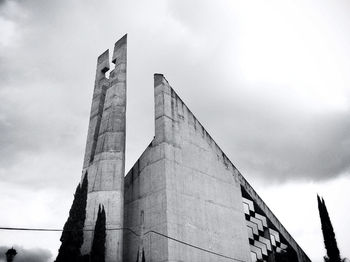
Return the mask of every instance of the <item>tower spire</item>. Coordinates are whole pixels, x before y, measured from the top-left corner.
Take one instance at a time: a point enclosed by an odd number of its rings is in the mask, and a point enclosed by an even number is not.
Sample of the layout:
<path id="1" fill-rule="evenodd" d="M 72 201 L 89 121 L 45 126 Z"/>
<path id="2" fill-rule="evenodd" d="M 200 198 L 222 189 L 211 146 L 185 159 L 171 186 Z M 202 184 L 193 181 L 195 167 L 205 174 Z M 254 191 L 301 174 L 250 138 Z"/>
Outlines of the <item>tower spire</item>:
<path id="1" fill-rule="evenodd" d="M 106 217 L 106 242 L 105 246 L 106 250 L 105 256 L 106 262 L 122 262 L 123 240 L 123 232 L 120 230 L 107 230 L 110 228 L 123 228 L 124 204 L 124 184 L 125 162 L 125 132 L 126 110 L 126 76 L 127 40 L 126 35 L 117 41 L 114 48 L 112 60 L 116 67 L 110 71 L 109 79 L 104 75 L 109 69 L 109 52 L 108 50 L 99 56 L 97 63 L 95 86 L 90 116 L 90 120 L 84 161 L 83 172 L 87 171 L 89 184 L 84 236 L 84 243 L 81 250 L 84 255 L 90 253 L 92 241 L 92 230 L 94 227 L 97 216 L 98 210 L 100 204 L 105 207 Z"/>

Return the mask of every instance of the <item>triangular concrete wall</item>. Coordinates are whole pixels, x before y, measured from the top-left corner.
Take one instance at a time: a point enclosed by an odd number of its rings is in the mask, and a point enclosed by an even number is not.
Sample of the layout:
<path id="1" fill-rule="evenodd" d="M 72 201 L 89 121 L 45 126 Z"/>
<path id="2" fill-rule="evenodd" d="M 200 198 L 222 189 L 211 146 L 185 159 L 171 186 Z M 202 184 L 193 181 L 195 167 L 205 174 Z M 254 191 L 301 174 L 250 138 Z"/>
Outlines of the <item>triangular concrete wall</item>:
<path id="1" fill-rule="evenodd" d="M 223 155 L 209 135 L 187 107 L 177 95 L 162 75 L 155 74 L 155 138 L 125 178 L 125 226 L 140 232 L 140 213 L 144 211 L 144 232 L 151 230 L 213 252 L 244 261 L 250 261 L 250 253 L 242 202 L 240 184 Z M 148 261 L 228 261 L 227 258 L 188 246 L 151 232 L 144 236 L 142 244 Z M 135 261 L 140 238 L 126 231 L 124 239 L 124 261 Z"/>

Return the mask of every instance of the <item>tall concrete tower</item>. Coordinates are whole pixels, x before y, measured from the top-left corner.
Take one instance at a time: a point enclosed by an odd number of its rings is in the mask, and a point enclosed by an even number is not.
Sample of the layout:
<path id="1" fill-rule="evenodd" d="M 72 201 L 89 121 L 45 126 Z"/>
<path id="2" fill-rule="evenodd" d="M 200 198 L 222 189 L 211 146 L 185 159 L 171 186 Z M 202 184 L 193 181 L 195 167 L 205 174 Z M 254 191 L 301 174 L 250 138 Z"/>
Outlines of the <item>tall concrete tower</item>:
<path id="1" fill-rule="evenodd" d="M 125 164 L 125 142 L 127 38 L 125 34 L 115 45 L 112 57 L 114 68 L 110 70 L 109 53 L 108 49 L 98 57 L 95 84 L 92 103 L 83 169 L 83 176 L 88 175 L 88 192 L 83 246 L 81 248 L 82 254 L 90 254 L 99 205 L 103 204 L 106 212 L 106 225 L 105 262 L 134 262 L 144 257 L 146 261 L 163 262 L 177 261 L 192 262 L 224 262 L 229 261 L 256 262 L 287 261 L 310 262 L 309 258 L 222 150 L 171 86 L 162 74 L 154 74 L 155 136 L 124 178 Z"/>
<path id="2" fill-rule="evenodd" d="M 112 62 L 116 66 L 110 72 L 109 78 L 106 77 L 106 72 L 110 70 L 109 57 L 109 49 L 98 57 L 97 64 L 95 84 L 92 102 L 83 168 L 83 176 L 88 174 L 88 191 L 84 237 L 84 243 L 81 249 L 83 255 L 90 252 L 93 238 L 93 231 L 97 216 L 99 204 L 103 204 L 106 212 L 106 229 L 123 228 L 124 206 L 124 184 L 125 162 L 125 133 L 126 111 L 126 82 L 127 34 L 115 43 Z M 123 255 L 123 232 L 120 230 L 107 230 L 106 235 L 106 262 L 121 262 Z"/>

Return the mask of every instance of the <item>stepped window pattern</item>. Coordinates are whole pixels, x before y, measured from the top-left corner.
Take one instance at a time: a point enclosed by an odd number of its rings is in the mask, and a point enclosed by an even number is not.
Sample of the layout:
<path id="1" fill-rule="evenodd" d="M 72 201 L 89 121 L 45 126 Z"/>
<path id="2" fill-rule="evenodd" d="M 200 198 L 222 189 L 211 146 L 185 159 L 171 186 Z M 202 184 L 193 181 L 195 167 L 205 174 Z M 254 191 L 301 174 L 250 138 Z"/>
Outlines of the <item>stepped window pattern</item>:
<path id="1" fill-rule="evenodd" d="M 273 226 L 266 216 L 263 211 L 261 211 L 257 205 L 245 191 L 242 187 L 243 198 L 242 196 L 243 209 L 245 217 L 249 241 L 252 262 L 263 261 L 270 261 L 269 258 L 276 257 L 276 254 L 284 254 L 291 251 L 287 248 L 289 247 L 283 239 L 282 241 L 282 237 L 278 231 Z"/>

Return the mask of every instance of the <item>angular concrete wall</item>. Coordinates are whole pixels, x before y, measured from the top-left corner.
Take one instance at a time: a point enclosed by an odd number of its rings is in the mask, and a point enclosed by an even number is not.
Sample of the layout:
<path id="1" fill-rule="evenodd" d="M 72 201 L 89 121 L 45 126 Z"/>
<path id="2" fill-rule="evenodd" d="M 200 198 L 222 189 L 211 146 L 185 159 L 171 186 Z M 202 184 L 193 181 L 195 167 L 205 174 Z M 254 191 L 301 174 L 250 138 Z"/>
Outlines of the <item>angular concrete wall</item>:
<path id="1" fill-rule="evenodd" d="M 107 229 L 123 228 L 124 194 L 125 152 L 125 124 L 126 102 L 126 64 L 127 40 L 126 35 L 115 44 L 112 60 L 116 67 L 110 72 L 109 80 L 104 76 L 109 68 L 109 55 L 107 50 L 98 59 L 95 86 L 90 116 L 90 120 L 83 169 L 83 175 L 88 174 L 88 193 L 84 237 L 84 243 L 81 249 L 82 253 L 85 254 L 90 252 L 97 213 L 99 204 L 104 204 L 106 215 L 106 225 Z M 123 241 L 123 234 L 121 230 L 107 230 L 106 239 L 106 262 L 122 261 Z"/>
<path id="2" fill-rule="evenodd" d="M 155 90 L 155 136 L 151 143 L 125 178 L 125 200 L 124 227 L 132 229 L 137 235 L 129 231 L 124 230 L 124 261 L 136 261 L 137 251 L 145 249 L 146 261 L 230 261 L 234 259 L 244 261 L 251 261 L 249 238 L 244 213 L 241 186 L 246 190 L 254 201 L 297 253 L 299 261 L 310 261 L 302 250 L 239 172 L 187 107 L 177 95 L 161 74 L 156 74 L 154 80 Z M 164 236 L 170 237 L 215 253 L 213 254 L 173 240 Z M 163 234 L 161 237 L 150 230 Z M 143 212 L 143 222 L 141 217 Z"/>
<path id="3" fill-rule="evenodd" d="M 146 232 L 153 230 L 167 235 L 167 215 L 165 163 L 165 154 L 163 145 L 155 144 L 153 140 L 152 142 L 129 172 L 125 178 L 124 227 L 129 228 L 138 234 L 141 234 L 141 231 Z M 134 234 L 128 230 L 124 230 L 124 262 L 135 262 L 137 255 L 139 249 L 145 251 L 146 261 L 168 261 L 168 239 L 149 233 L 142 238 Z M 144 224 L 142 229 L 141 216 L 143 212 Z"/>
<path id="4" fill-rule="evenodd" d="M 249 246 L 247 249 L 247 232 L 245 232 L 244 212 L 242 210 L 242 197 L 240 186 L 244 188 L 267 217 L 296 252 L 300 261 L 311 261 L 254 190 L 235 167 L 183 102 L 169 85 L 162 75 L 155 75 L 156 131 L 155 141 L 167 143 L 166 151 L 167 210 L 168 230 L 169 235 L 176 235 L 183 240 L 187 239 L 191 242 L 199 241 L 199 246 L 208 245 L 206 248 L 214 250 L 231 257 L 246 261 L 250 261 Z M 198 258 L 193 250 L 187 251 L 180 249 L 177 243 L 173 249 L 170 241 L 169 246 L 169 258 L 180 259 L 186 261 L 197 261 Z M 204 261 L 209 257 L 204 255 L 199 261 Z M 204 228 L 207 232 L 201 232 Z M 215 213 L 220 214 L 217 218 Z"/>
<path id="5" fill-rule="evenodd" d="M 170 86 L 163 76 L 158 74 L 155 78 L 155 93 L 156 143 L 165 143 L 165 164 L 168 235 L 185 242 L 222 255 L 244 261 L 250 261 L 250 255 L 247 230 L 246 232 L 241 195 L 240 184 L 232 172 L 222 161 L 222 152 L 218 151 L 213 141 L 199 122 Z M 168 243 L 169 261 L 228 261 L 228 259 L 172 241 Z"/>
<path id="6" fill-rule="evenodd" d="M 168 236 L 217 253 L 250 262 L 250 255 L 247 231 L 245 225 L 241 196 L 240 185 L 227 167 L 221 161 L 221 152 L 216 151 L 205 131 L 189 110 L 175 93 L 162 75 L 156 74 L 155 79 L 155 138 L 125 178 L 125 209 L 124 226 L 141 234 L 141 212 L 144 211 L 144 226 L 143 231 L 147 234 L 143 238 L 139 237 L 128 231 L 124 232 L 124 261 L 136 261 L 137 252 L 140 246 L 144 248 L 147 261 L 228 261 L 227 259 L 174 241 L 163 236 L 148 232 L 153 230 Z"/>

